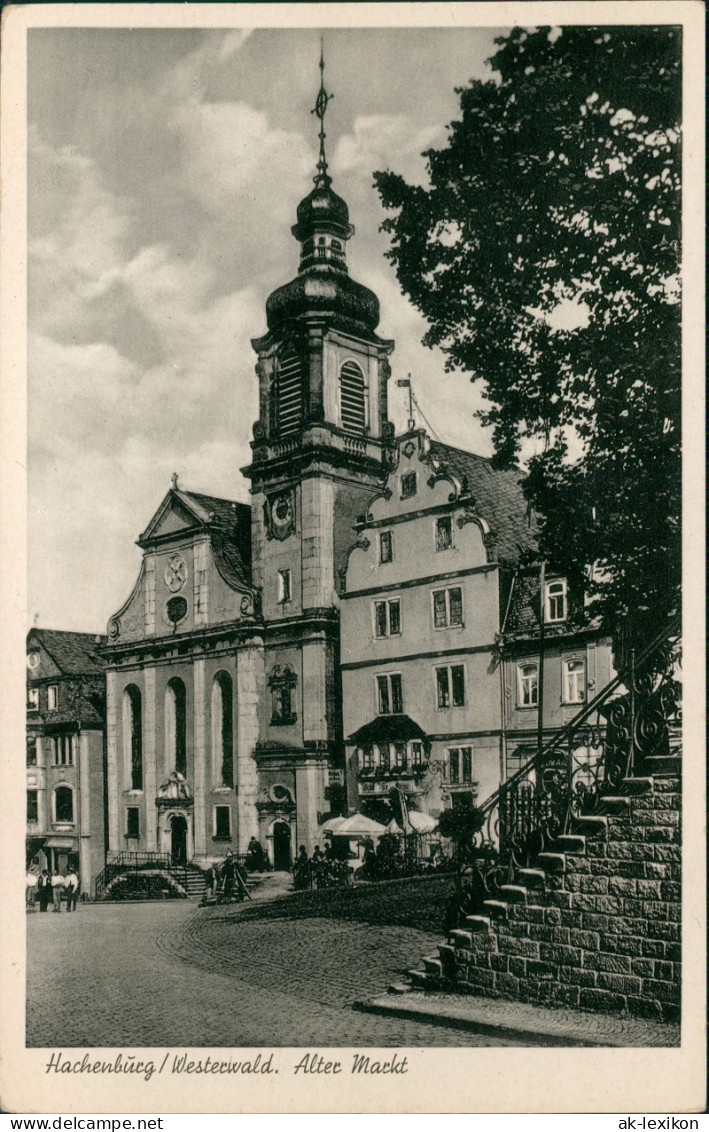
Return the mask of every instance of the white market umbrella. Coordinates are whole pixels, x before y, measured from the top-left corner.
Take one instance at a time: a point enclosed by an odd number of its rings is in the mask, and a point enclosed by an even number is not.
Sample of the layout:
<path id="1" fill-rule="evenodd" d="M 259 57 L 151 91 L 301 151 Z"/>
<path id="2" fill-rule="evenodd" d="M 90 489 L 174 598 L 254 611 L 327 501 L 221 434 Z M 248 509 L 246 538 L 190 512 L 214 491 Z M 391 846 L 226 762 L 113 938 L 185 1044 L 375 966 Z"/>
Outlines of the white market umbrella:
<path id="1" fill-rule="evenodd" d="M 343 820 L 343 821 L 333 833 L 337 836 L 347 836 L 351 837 L 368 836 L 381 836 L 386 832 L 386 828 L 382 825 L 360 813 L 357 813 Z"/>
<path id="2" fill-rule="evenodd" d="M 415 811 L 409 811 L 408 816 L 408 824 L 413 832 L 417 834 L 424 834 L 429 833 L 436 829 L 438 824 L 437 820 L 429 815 Z"/>
<path id="3" fill-rule="evenodd" d="M 324 833 L 333 833 L 338 830 L 346 819 L 342 815 L 328 820 L 323 824 L 321 828 Z"/>
<path id="4" fill-rule="evenodd" d="M 386 827 L 386 834 L 402 835 L 403 831 L 397 823 L 395 819 L 392 819 Z"/>

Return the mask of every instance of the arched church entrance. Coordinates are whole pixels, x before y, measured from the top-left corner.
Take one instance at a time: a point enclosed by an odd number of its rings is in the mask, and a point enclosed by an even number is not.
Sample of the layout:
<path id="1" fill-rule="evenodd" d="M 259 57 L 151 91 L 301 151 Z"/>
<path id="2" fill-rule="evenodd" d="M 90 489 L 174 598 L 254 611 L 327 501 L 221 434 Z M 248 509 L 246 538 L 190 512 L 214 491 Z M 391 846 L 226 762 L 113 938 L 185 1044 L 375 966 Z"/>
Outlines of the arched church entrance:
<path id="1" fill-rule="evenodd" d="M 286 871 L 290 870 L 291 864 L 291 832 L 289 823 L 278 821 L 273 825 L 273 844 L 274 866 L 274 871 Z"/>
<path id="2" fill-rule="evenodd" d="M 184 816 L 178 815 L 174 815 L 171 819 L 171 861 L 173 865 L 187 865 L 187 822 Z"/>

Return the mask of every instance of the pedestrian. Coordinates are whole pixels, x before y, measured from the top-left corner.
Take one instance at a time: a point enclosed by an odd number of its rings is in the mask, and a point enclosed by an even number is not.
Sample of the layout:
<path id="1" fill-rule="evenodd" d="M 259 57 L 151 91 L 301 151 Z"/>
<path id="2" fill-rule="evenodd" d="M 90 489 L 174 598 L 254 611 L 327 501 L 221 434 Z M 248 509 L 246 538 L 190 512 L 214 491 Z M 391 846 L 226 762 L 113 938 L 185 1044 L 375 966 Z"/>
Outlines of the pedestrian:
<path id="1" fill-rule="evenodd" d="M 228 849 L 227 855 L 222 867 L 223 889 L 223 896 L 226 901 L 230 902 L 232 898 L 235 878 L 235 864 L 232 851 Z"/>
<path id="2" fill-rule="evenodd" d="M 32 913 L 35 909 L 35 898 L 37 890 L 38 878 L 34 872 L 28 871 L 26 878 L 26 910 Z"/>
<path id="3" fill-rule="evenodd" d="M 314 849 L 312 859 L 314 863 L 318 863 L 321 861 L 325 860 L 325 856 L 317 844 Z"/>
<path id="4" fill-rule="evenodd" d="M 65 890 L 66 908 L 67 912 L 72 911 L 76 911 L 79 893 L 79 880 L 77 872 L 72 869 L 66 877 L 66 886 Z"/>
<path id="5" fill-rule="evenodd" d="M 216 899 L 218 880 L 218 870 L 213 863 L 205 875 L 205 888 L 202 900 L 202 904 L 207 904 L 210 899 Z"/>
<path id="6" fill-rule="evenodd" d="M 297 863 L 300 867 L 308 864 L 308 857 L 307 852 L 305 845 L 301 844 L 299 848 Z"/>
<path id="7" fill-rule="evenodd" d="M 65 877 L 57 871 L 52 874 L 51 880 L 53 904 L 53 908 L 54 912 L 61 912 L 61 901 L 64 893 L 65 883 Z"/>
<path id="8" fill-rule="evenodd" d="M 39 896 L 40 912 L 46 912 L 50 902 L 52 901 L 52 888 L 51 879 L 46 868 L 38 879 L 38 892 Z"/>

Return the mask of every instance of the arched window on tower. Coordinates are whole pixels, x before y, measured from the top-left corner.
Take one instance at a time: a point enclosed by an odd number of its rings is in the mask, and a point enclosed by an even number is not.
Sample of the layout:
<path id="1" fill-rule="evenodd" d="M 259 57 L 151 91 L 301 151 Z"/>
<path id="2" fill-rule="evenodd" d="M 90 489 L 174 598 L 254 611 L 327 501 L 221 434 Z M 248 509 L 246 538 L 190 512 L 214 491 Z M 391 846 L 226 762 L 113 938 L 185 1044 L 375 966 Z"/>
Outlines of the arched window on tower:
<path id="1" fill-rule="evenodd" d="M 233 763 L 233 702 L 232 681 L 227 673 L 219 672 L 214 679 L 212 687 L 212 759 L 213 773 L 220 786 L 230 787 L 234 786 Z"/>
<path id="2" fill-rule="evenodd" d="M 135 790 L 142 790 L 143 786 L 142 720 L 140 690 L 134 685 L 130 685 L 125 688 L 123 695 L 123 739 L 125 766 L 130 768 L 131 788 Z"/>
<path id="3" fill-rule="evenodd" d="M 168 683 L 165 695 L 165 741 L 166 763 L 167 768 L 173 768 L 186 777 L 187 766 L 186 735 L 186 695 L 184 683 L 178 678 L 173 678 Z"/>
<path id="4" fill-rule="evenodd" d="M 342 426 L 346 431 L 360 433 L 364 432 L 366 423 L 365 390 L 364 376 L 360 367 L 354 361 L 348 360 L 342 366 L 340 372 L 340 412 Z"/>
<path id="5" fill-rule="evenodd" d="M 294 347 L 288 345 L 281 355 L 278 363 L 276 399 L 276 418 L 278 432 L 281 438 L 296 434 L 301 430 L 303 421 L 303 378 L 301 361 Z"/>

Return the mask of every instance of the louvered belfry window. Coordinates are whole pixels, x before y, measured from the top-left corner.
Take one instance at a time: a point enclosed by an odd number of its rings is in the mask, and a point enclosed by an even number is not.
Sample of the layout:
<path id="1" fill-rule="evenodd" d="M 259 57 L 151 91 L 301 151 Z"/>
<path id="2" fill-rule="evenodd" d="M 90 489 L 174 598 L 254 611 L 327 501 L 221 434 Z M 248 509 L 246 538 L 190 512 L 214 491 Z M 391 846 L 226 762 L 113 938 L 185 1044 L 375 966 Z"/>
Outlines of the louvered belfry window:
<path id="1" fill-rule="evenodd" d="M 364 432 L 366 422 L 365 403 L 365 389 L 364 376 L 359 366 L 354 361 L 348 361 L 343 364 L 340 373 L 340 385 L 341 419 L 343 430 L 360 433 Z"/>
<path id="2" fill-rule="evenodd" d="M 303 380 L 301 360 L 293 347 L 289 346 L 283 351 L 278 368 L 278 390 L 277 413 L 278 432 L 281 437 L 286 437 L 300 432 L 303 421 Z"/>

